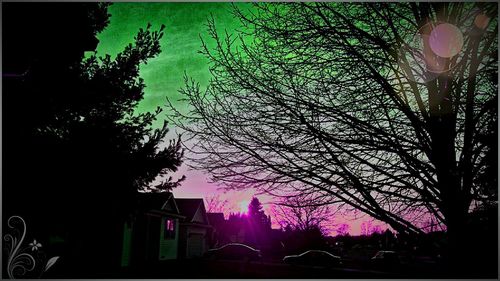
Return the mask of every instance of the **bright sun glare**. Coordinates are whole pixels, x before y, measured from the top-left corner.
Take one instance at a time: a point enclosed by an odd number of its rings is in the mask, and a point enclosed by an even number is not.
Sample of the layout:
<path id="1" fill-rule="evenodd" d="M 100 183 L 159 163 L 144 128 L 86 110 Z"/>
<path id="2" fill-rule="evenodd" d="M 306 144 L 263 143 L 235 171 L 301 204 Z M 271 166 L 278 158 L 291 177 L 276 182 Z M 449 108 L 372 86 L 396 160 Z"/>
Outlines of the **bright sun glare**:
<path id="1" fill-rule="evenodd" d="M 244 200 L 242 201 L 241 201 L 239 205 L 240 209 L 240 213 L 242 213 L 246 214 L 248 212 L 248 208 L 249 202 L 248 200 Z"/>

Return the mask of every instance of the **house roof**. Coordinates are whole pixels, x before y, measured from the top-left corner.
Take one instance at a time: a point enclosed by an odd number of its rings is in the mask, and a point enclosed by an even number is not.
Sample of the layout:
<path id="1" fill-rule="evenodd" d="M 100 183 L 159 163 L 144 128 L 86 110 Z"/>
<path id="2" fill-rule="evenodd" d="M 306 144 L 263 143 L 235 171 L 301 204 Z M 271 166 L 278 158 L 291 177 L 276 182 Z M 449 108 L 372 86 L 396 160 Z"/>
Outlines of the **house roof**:
<path id="1" fill-rule="evenodd" d="M 224 223 L 224 214 L 222 213 L 207 213 L 207 216 L 210 224 L 213 225 L 219 225 L 223 223 Z"/>
<path id="2" fill-rule="evenodd" d="M 150 211 L 155 210 L 178 215 L 180 214 L 179 209 L 174 198 L 172 193 L 168 192 L 163 192 L 161 193 L 138 193 L 137 195 L 138 209 L 144 211 Z"/>
<path id="3" fill-rule="evenodd" d="M 206 214 L 204 207 L 203 199 L 199 198 L 177 198 L 176 201 L 179 208 L 180 214 L 186 217 L 185 221 L 188 222 L 193 222 L 198 211 L 200 210 L 202 213 L 203 218 L 207 221 Z"/>

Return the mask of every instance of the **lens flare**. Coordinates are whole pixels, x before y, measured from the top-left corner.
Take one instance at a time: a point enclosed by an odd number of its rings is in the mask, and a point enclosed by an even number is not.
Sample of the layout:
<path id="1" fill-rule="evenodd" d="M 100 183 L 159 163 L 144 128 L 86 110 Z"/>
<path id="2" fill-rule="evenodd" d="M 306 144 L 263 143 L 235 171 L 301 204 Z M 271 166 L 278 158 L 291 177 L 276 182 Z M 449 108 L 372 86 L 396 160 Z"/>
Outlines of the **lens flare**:
<path id="1" fill-rule="evenodd" d="M 487 27 L 490 20 L 490 18 L 486 15 L 482 13 L 480 14 L 479 14 L 475 17 L 474 24 L 476 27 L 482 30 L 485 30 Z"/>
<path id="2" fill-rule="evenodd" d="M 462 49 L 464 42 L 462 33 L 459 28 L 452 24 L 446 23 L 442 23 L 433 28 L 430 34 L 429 39 L 429 44 L 432 51 L 437 55 L 444 58 L 450 58 L 458 54 Z"/>
<path id="3" fill-rule="evenodd" d="M 425 83 L 435 79 L 440 75 L 449 71 L 457 65 L 451 61 L 461 54 L 464 43 L 463 33 L 457 26 L 444 22 L 428 22 L 415 31 L 412 37 L 401 46 L 398 51 L 398 63 L 403 74 L 408 79 L 420 83 Z"/>

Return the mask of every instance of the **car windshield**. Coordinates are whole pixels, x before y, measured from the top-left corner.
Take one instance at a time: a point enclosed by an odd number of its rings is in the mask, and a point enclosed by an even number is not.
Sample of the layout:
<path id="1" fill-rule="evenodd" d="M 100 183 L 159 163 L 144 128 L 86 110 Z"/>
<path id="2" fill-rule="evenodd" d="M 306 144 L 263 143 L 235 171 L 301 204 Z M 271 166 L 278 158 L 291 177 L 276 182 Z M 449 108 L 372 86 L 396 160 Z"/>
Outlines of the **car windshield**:
<path id="1" fill-rule="evenodd" d="M 377 252 L 375 256 L 376 258 L 380 258 L 383 257 L 384 253 L 383 255 L 383 252 Z"/>
<path id="2" fill-rule="evenodd" d="M 375 258 L 393 257 L 397 256 L 396 255 L 396 252 L 386 251 L 379 251 L 375 256 Z"/>

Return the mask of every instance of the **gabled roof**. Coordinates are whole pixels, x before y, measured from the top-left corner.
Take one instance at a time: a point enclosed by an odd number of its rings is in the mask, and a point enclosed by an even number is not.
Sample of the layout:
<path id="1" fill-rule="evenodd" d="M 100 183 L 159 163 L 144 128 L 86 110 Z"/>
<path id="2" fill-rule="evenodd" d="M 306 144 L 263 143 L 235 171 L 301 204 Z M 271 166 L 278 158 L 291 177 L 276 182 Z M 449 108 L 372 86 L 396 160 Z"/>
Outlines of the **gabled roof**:
<path id="1" fill-rule="evenodd" d="M 137 195 L 138 209 L 144 211 L 164 211 L 164 212 L 178 215 L 180 214 L 179 209 L 174 198 L 172 193 L 168 192 L 163 192 L 161 193 L 138 193 Z"/>
<path id="2" fill-rule="evenodd" d="M 224 223 L 225 219 L 224 218 L 224 214 L 222 213 L 207 213 L 207 216 L 210 224 L 213 225 L 219 225 L 223 223 Z"/>
<path id="3" fill-rule="evenodd" d="M 200 215 L 203 221 L 198 223 L 208 224 L 208 220 L 204 206 L 203 199 L 199 198 L 177 198 L 176 201 L 179 208 L 180 214 L 186 217 L 185 222 L 195 222 L 195 219 Z"/>

